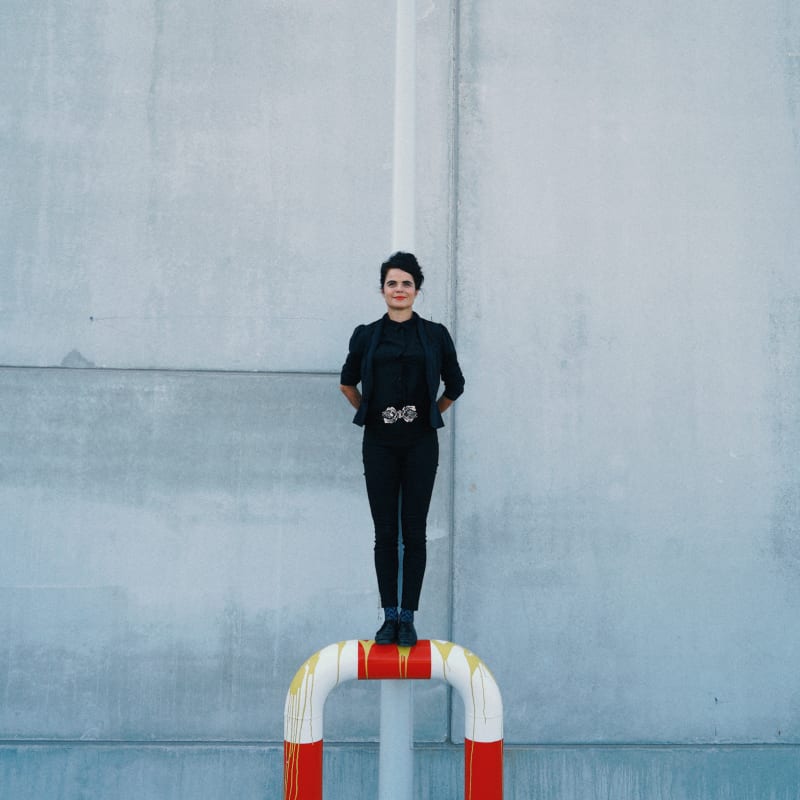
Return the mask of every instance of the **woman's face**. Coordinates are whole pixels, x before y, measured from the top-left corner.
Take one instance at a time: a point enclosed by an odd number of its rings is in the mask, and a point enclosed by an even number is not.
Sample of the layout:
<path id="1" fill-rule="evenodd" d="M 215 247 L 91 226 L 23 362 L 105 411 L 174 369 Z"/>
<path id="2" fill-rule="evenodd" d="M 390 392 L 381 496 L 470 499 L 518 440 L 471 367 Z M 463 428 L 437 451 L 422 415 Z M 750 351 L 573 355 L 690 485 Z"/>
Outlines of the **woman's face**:
<path id="1" fill-rule="evenodd" d="M 392 268 L 387 271 L 382 291 L 388 308 L 394 310 L 407 310 L 412 308 L 417 295 L 417 291 L 412 275 L 398 268 Z"/>

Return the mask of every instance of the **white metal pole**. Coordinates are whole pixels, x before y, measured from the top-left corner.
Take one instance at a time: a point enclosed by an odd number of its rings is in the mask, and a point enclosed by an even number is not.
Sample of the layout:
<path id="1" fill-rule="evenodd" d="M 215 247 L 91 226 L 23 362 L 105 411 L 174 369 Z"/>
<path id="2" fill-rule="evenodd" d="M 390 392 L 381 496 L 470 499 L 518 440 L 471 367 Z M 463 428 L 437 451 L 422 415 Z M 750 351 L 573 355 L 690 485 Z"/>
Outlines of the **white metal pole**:
<path id="1" fill-rule="evenodd" d="M 413 253 L 415 242 L 415 76 L 416 58 L 416 0 L 397 0 L 395 71 L 393 189 L 393 209 L 392 246 L 394 250 L 403 249 Z"/>
<path id="2" fill-rule="evenodd" d="M 392 250 L 413 252 L 415 244 L 415 89 L 416 53 L 416 0 L 397 0 L 396 27 L 394 127 Z M 413 683 L 408 681 L 390 681 L 382 681 L 380 711 L 379 781 L 379 800 L 412 800 L 413 782 Z"/>

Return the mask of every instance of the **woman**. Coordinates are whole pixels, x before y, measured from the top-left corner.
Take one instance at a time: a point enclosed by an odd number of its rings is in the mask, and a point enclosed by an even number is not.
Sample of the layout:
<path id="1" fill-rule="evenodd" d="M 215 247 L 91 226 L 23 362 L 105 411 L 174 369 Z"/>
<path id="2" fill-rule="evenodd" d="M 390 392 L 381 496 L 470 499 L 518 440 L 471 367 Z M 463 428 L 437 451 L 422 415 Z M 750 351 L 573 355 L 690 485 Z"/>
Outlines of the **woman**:
<path id="1" fill-rule="evenodd" d="M 415 645 L 417 638 L 413 620 L 417 609 L 426 562 L 426 521 L 438 463 L 437 429 L 444 426 L 442 415 L 463 392 L 464 381 L 452 339 L 445 326 L 420 318 L 412 309 L 425 278 L 414 255 L 398 251 L 380 266 L 381 290 L 388 310 L 382 318 L 370 324 L 357 326 L 351 338 L 347 358 L 341 372 L 341 391 L 356 410 L 353 422 L 365 428 L 362 449 L 368 498 L 375 529 L 374 560 L 385 621 L 374 637 L 377 644 Z M 400 511 L 404 550 L 401 606 L 398 610 L 398 506 Z M 444 381 L 444 393 L 437 399 L 440 378 Z"/>

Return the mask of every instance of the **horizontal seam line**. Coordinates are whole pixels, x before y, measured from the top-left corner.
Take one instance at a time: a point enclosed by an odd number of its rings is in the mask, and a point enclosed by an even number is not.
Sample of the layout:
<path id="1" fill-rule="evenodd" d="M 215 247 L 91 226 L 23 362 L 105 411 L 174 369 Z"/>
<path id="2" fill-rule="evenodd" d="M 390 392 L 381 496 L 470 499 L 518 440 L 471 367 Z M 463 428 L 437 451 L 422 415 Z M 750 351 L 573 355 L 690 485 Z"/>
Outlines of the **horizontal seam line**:
<path id="1" fill-rule="evenodd" d="M 0 747 L 43 747 L 64 746 L 87 747 L 141 747 L 156 748 L 160 747 L 213 748 L 283 748 L 284 740 L 99 740 L 63 739 L 0 739 Z M 684 750 L 789 749 L 800 749 L 800 742 L 755 742 L 741 743 L 729 742 L 705 743 L 504 743 L 504 750 L 538 750 L 542 749 L 559 750 Z M 325 747 L 377 748 L 380 742 L 374 741 L 357 742 L 324 739 Z M 463 743 L 443 742 L 414 742 L 414 749 L 463 749 Z"/>
<path id="2" fill-rule="evenodd" d="M 135 367 L 67 367 L 52 365 L 48 366 L 26 365 L 8 365 L 0 364 L 0 371 L 53 371 L 78 373 L 83 372 L 100 372 L 119 373 L 123 372 L 142 373 L 216 375 L 237 375 L 258 377 L 267 376 L 338 376 L 340 371 L 314 370 L 248 370 L 185 368 L 157 368 Z"/>

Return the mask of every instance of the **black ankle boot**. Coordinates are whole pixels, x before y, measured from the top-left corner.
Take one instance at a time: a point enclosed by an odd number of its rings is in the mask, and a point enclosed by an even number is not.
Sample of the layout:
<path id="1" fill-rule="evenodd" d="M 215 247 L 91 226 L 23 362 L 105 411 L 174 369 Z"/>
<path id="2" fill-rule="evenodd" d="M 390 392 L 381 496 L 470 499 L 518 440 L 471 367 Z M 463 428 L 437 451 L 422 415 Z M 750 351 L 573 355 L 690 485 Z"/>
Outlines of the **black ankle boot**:
<path id="1" fill-rule="evenodd" d="M 418 641 L 416 632 L 413 621 L 400 621 L 399 623 L 397 635 L 397 644 L 404 647 L 410 647 L 415 645 Z"/>
<path id="2" fill-rule="evenodd" d="M 398 621 L 387 619 L 375 635 L 375 644 L 392 644 L 397 641 L 398 633 Z"/>

